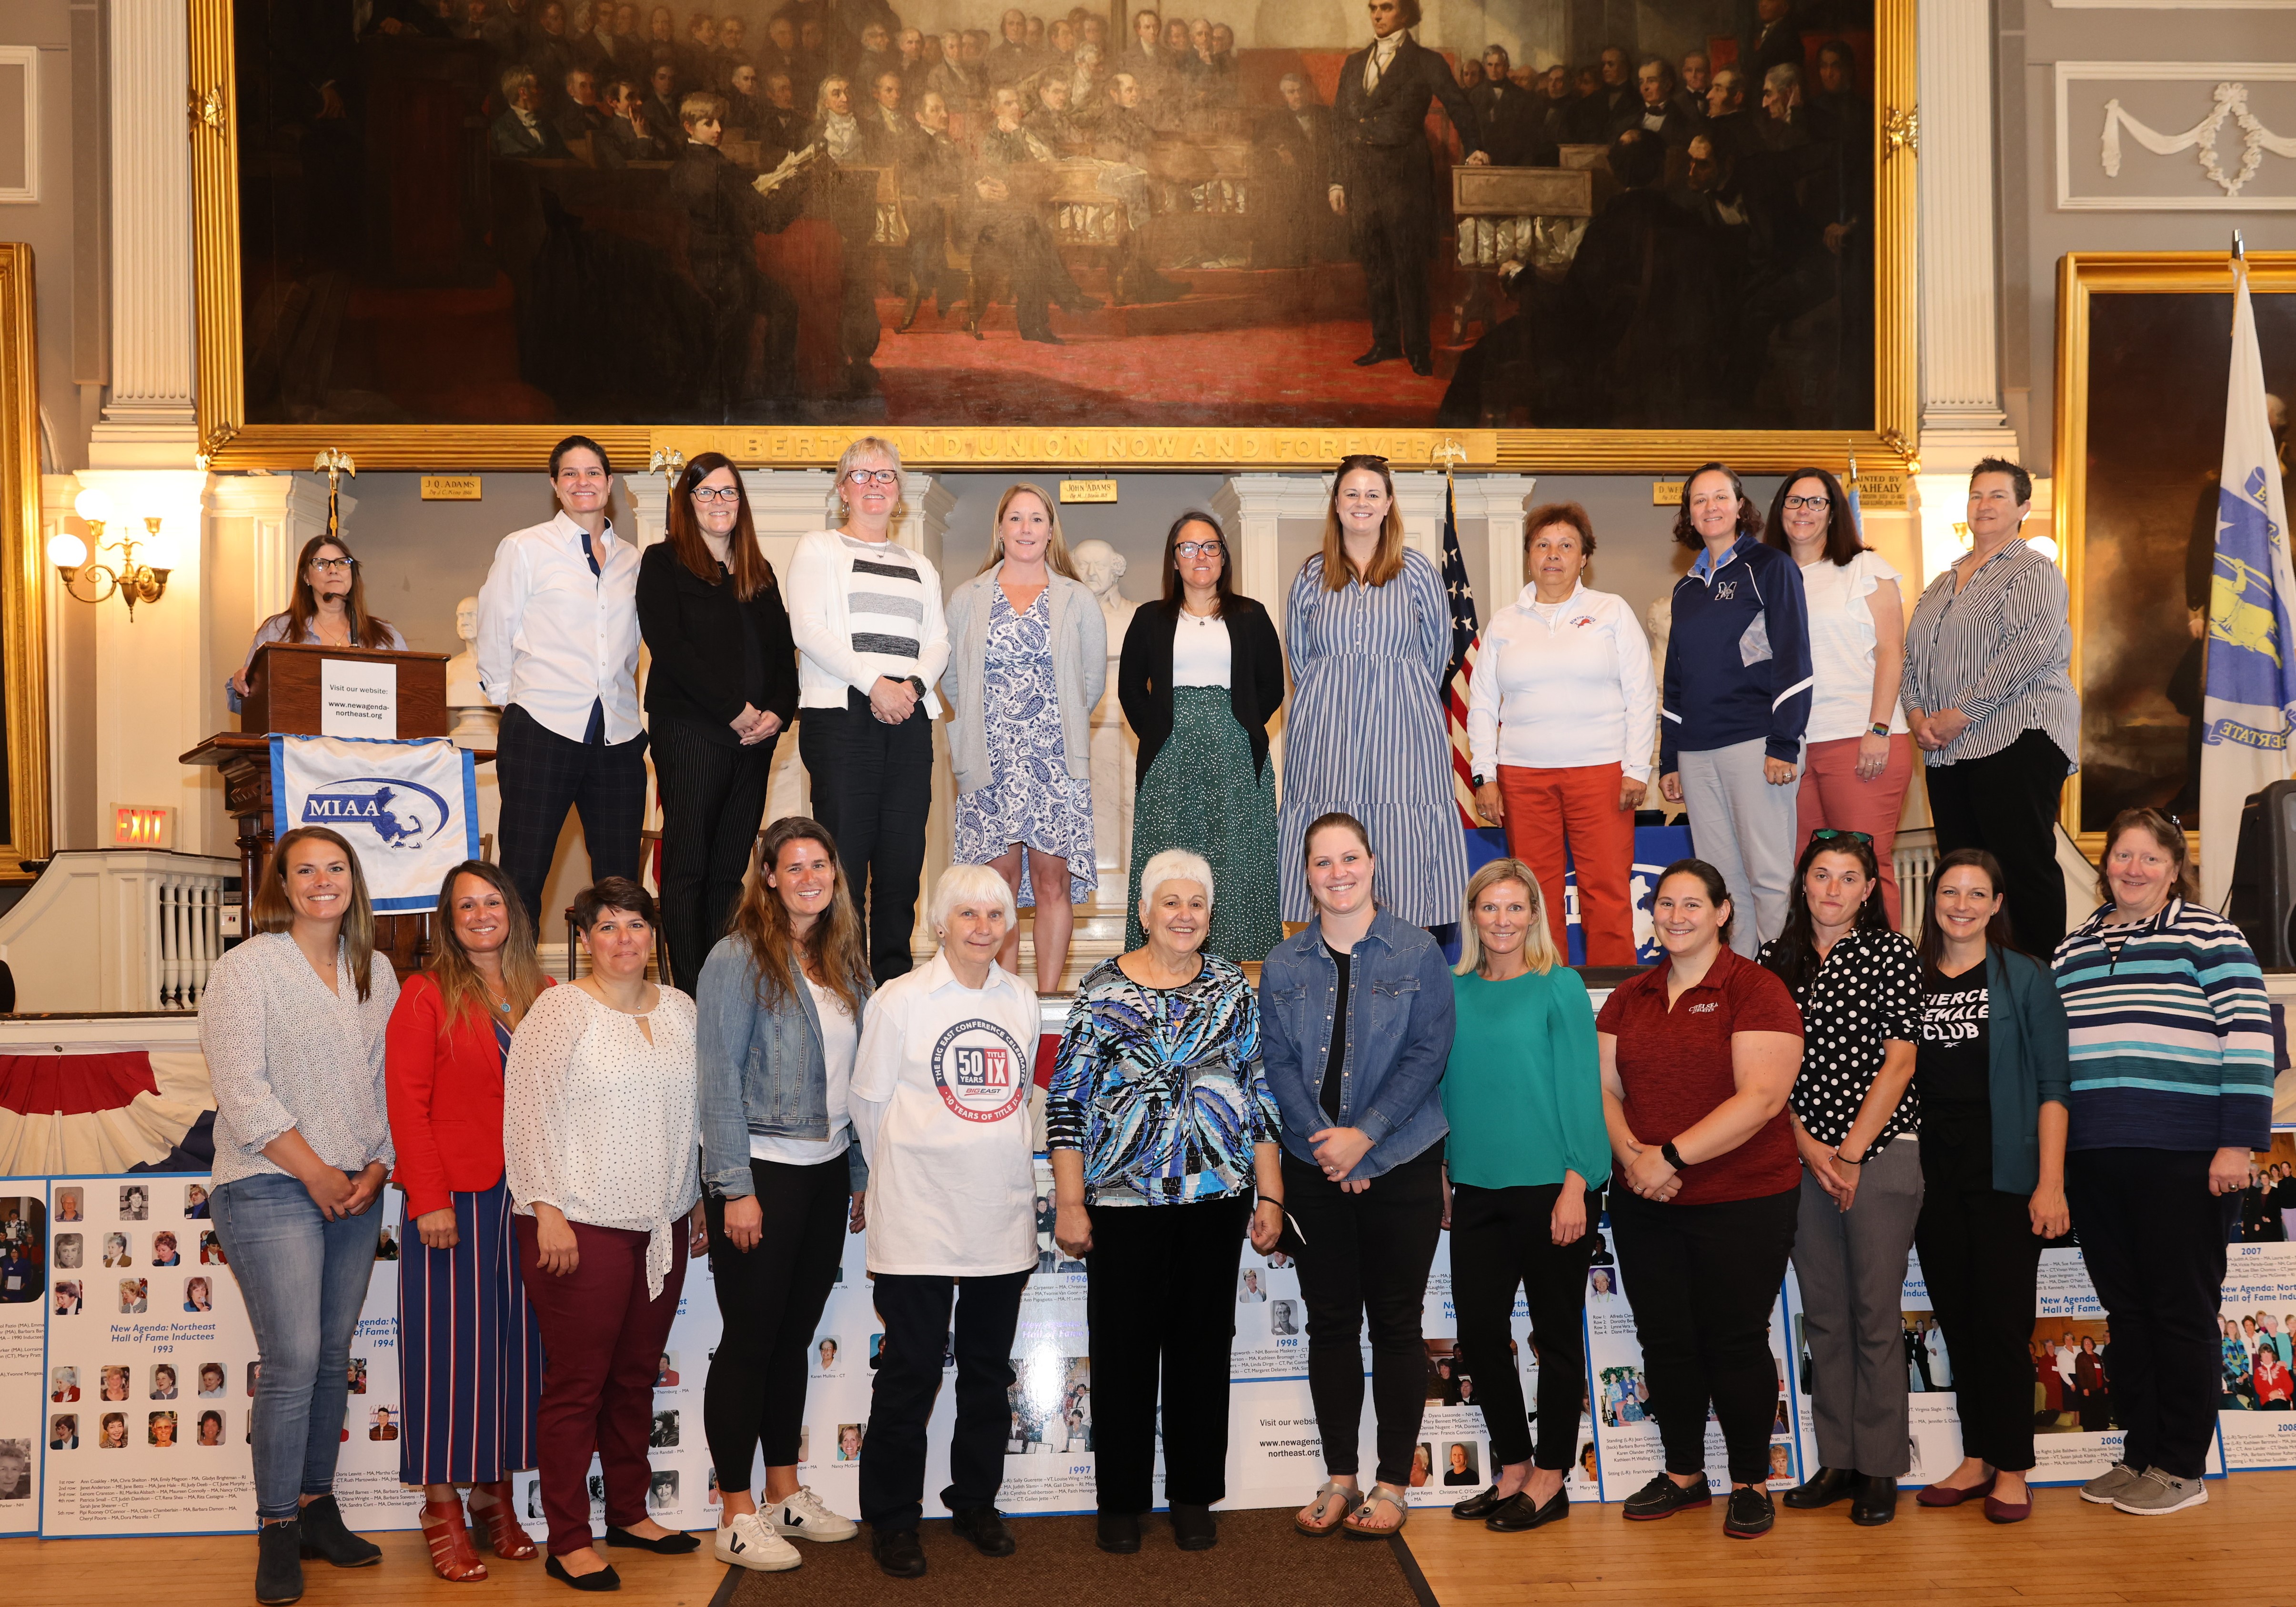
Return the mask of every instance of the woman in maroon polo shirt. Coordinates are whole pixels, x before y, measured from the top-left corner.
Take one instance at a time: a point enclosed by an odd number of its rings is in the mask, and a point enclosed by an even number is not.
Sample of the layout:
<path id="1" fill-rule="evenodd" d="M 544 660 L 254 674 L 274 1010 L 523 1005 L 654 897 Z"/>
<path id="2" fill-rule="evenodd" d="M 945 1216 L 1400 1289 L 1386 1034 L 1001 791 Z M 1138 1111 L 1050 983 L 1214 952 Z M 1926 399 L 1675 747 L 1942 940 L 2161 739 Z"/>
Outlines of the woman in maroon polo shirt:
<path id="1" fill-rule="evenodd" d="M 1724 1433 L 1732 1485 L 1724 1533 L 1750 1539 L 1773 1526 L 1768 1447 L 1780 1388 L 1766 1332 L 1794 1239 L 1801 1167 L 1784 1107 L 1802 1060 L 1802 1021 L 1790 994 L 1777 977 L 1729 948 L 1733 911 L 1720 872 L 1700 859 L 1680 859 L 1659 876 L 1652 922 L 1669 959 L 1614 990 L 1596 1019 L 1606 1119 L 1616 1163 L 1610 1208 L 1620 1271 L 1641 1344 L 1652 1413 L 1660 1423 L 1666 1468 L 1625 1504 L 1626 1518 L 1648 1521 L 1711 1502 L 1703 1464 L 1710 1403 Z"/>

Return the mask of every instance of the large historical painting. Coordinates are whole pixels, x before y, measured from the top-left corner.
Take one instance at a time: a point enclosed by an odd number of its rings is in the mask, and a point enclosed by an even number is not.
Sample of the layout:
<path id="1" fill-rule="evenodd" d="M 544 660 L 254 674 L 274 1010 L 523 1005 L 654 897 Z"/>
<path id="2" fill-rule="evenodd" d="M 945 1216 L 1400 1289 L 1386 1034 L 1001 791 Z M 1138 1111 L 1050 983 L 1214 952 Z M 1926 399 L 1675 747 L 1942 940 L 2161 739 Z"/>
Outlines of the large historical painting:
<path id="1" fill-rule="evenodd" d="M 1501 0 L 1271 0 L 1193 15 L 1107 4 L 1041 14 L 983 0 L 736 0 L 657 6 L 583 0 L 198 0 L 211 29 L 229 4 L 241 428 L 600 425 L 1177 426 L 1871 432 L 1876 425 L 1877 44 L 1874 0 L 1650 0 L 1632 7 Z"/>
<path id="2" fill-rule="evenodd" d="M 2083 731 L 2076 831 L 2098 833 L 2122 808 L 2156 806 L 2196 826 L 2199 816 L 2200 714 L 2206 664 L 2205 621 L 2212 578 L 2232 317 L 2229 269 L 2222 255 L 2160 266 L 2145 284 L 2146 258 L 2120 258 L 2120 279 L 2090 283 L 2072 300 L 2087 324 L 2084 343 L 2068 328 L 2064 381 L 2078 393 L 2061 426 L 2061 438 L 2078 451 L 2060 455 L 2058 495 L 2076 525 Z M 2296 400 L 2296 264 L 2284 256 L 2259 260 L 2252 299 L 2274 430 L 2286 474 L 2289 403 Z"/>

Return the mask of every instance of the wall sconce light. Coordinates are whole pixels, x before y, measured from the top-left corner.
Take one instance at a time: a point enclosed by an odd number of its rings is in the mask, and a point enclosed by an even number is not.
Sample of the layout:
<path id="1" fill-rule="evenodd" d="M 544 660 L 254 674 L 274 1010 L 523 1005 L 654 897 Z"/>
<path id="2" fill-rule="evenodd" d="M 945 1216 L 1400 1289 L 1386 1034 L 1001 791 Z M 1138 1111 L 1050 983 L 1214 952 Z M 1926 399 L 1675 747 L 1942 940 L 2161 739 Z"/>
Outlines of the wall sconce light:
<path id="1" fill-rule="evenodd" d="M 87 527 L 90 539 L 86 543 L 69 532 L 60 532 L 48 544 L 47 553 L 70 596 L 94 605 L 117 593 L 127 607 L 131 624 L 136 603 L 155 603 L 164 594 L 170 569 L 136 562 L 137 548 L 145 548 L 149 556 L 163 556 L 160 537 L 162 520 L 156 515 L 144 518 L 146 537 L 142 542 L 127 537 L 108 544 L 102 540 L 105 526 L 114 521 L 111 497 L 98 488 L 81 490 L 73 507 Z M 89 562 L 91 544 L 97 554 L 114 548 L 121 554 L 118 565 Z"/>

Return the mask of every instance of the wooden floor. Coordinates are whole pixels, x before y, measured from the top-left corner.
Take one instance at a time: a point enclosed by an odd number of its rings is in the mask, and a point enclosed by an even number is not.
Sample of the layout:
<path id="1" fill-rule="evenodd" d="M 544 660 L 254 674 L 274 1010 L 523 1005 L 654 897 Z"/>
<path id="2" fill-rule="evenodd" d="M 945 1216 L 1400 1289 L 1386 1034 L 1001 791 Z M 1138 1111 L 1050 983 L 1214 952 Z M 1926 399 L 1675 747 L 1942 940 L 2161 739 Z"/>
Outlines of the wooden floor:
<path id="1" fill-rule="evenodd" d="M 1893 1525 L 1868 1530 L 1849 1524 L 1844 1506 L 1809 1515 L 1781 1511 L 1777 1529 L 1759 1542 L 1731 1543 L 1720 1535 L 1721 1506 L 1643 1526 L 1625 1523 L 1617 1506 L 1579 1505 L 1566 1521 L 1524 1536 L 1501 1537 L 1431 1508 L 1414 1513 L 1406 1534 L 1439 1607 L 1508 1607 L 1535 1600 L 1728 1607 L 1833 1603 L 2296 1603 L 2296 1571 L 2276 1559 L 2296 1504 L 2296 1472 L 2251 1473 L 2210 1483 L 2207 1506 L 2163 1519 L 2139 1520 L 2082 1503 L 2069 1488 L 2038 1491 L 2034 1517 L 2023 1525 L 1997 1529 L 1972 1509 L 1923 1511 L 1906 1497 Z M 0 1600 L 38 1607 L 159 1601 L 169 1607 L 242 1607 L 251 1598 L 252 1539 L 232 1537 L 105 1541 L 0 1540 Z M 379 1536 L 386 1554 L 381 1568 L 347 1572 L 309 1564 L 307 1607 L 567 1607 L 576 1597 L 533 1565 L 498 1564 L 485 1585 L 449 1587 L 432 1576 L 418 1534 Z M 676 1559 L 616 1552 L 623 1607 L 707 1607 L 724 1575 L 706 1554 Z M 1056 1598 L 1057 1581 L 1032 1580 L 1020 1601 Z M 802 1601 L 803 1570 L 785 1576 L 793 1603 Z M 900 1587 L 886 1581 L 885 1601 L 898 1603 Z"/>

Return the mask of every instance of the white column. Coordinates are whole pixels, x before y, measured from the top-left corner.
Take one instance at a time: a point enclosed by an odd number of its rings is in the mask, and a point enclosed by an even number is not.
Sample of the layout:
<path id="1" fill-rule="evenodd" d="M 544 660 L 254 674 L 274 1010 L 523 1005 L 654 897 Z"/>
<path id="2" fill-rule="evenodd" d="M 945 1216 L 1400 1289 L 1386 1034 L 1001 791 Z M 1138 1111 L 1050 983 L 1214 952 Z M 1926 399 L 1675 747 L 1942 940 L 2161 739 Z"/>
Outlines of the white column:
<path id="1" fill-rule="evenodd" d="M 2002 406 L 1997 316 L 1992 10 L 1987 0 L 1930 0 L 1921 7 L 1917 45 L 1920 368 L 1922 405 L 1920 451 L 1925 470 L 1950 475 L 1989 454 L 2013 455 L 2017 446 Z"/>
<path id="2" fill-rule="evenodd" d="M 1267 606 L 1280 634 L 1283 627 L 1284 604 L 1292 577 L 1283 572 L 1279 545 L 1280 524 L 1284 519 L 1322 521 L 1328 506 L 1329 489 L 1320 475 L 1258 473 L 1229 476 L 1211 496 L 1210 508 L 1220 518 L 1234 553 L 1234 587 Z"/>
<path id="3" fill-rule="evenodd" d="M 641 550 L 665 538 L 668 483 L 660 472 L 642 471 L 624 476 L 624 490 L 630 503 L 632 529 L 627 533 Z"/>
<path id="4" fill-rule="evenodd" d="M 185 108 L 189 72 L 187 12 L 181 0 L 110 0 L 108 86 L 112 281 L 110 396 L 91 437 L 90 463 L 100 468 L 193 468 L 198 446 L 193 401 L 194 347 L 190 164 Z"/>
<path id="5" fill-rule="evenodd" d="M 296 562 L 304 543 L 326 530 L 326 489 L 324 476 L 269 473 L 215 475 L 207 488 L 205 501 L 211 523 L 220 573 L 242 567 L 250 580 L 250 617 L 243 624 L 248 632 L 290 604 L 293 590 Z M 350 538 L 350 516 L 357 503 L 346 484 L 337 501 L 346 538 Z M 241 621 L 220 619 L 215 621 L 220 643 Z"/>
<path id="6" fill-rule="evenodd" d="M 1422 552 L 1440 567 L 1443 547 L 1442 538 L 1445 500 L 1445 479 L 1439 471 L 1394 474 L 1396 498 L 1403 521 L 1406 545 Z"/>
<path id="7" fill-rule="evenodd" d="M 1456 515 L 1464 522 L 1475 520 L 1486 521 L 1487 594 L 1479 599 L 1478 619 L 1487 624 L 1494 611 L 1512 602 L 1525 583 L 1522 521 L 1530 505 L 1538 480 L 1527 475 L 1460 476 L 1455 482 Z"/>

